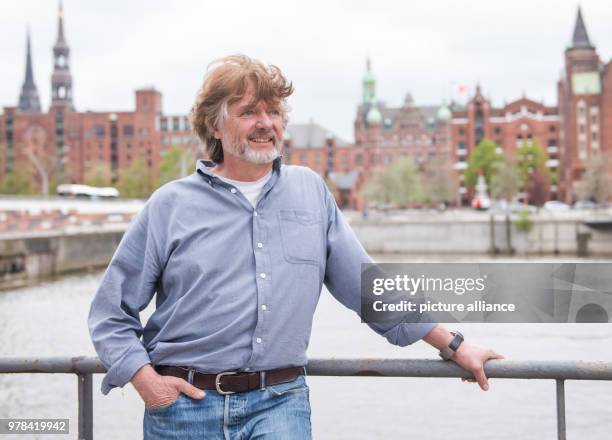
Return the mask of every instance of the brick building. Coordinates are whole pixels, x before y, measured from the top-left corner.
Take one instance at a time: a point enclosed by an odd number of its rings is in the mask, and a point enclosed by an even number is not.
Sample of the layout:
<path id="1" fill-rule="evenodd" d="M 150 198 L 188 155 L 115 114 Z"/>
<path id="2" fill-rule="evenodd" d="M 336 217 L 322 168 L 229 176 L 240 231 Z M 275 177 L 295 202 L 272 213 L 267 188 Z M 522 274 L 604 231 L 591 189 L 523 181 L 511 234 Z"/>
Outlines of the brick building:
<path id="1" fill-rule="evenodd" d="M 474 148 L 484 139 L 489 139 L 495 142 L 498 154 L 514 155 L 517 149 L 526 142 L 537 141 L 546 150 L 548 157 L 547 166 L 551 172 L 557 172 L 559 165 L 559 142 L 560 120 L 557 107 L 545 105 L 536 101 L 524 97 L 498 108 L 493 107 L 488 99 L 484 97 L 479 85 L 474 95 L 463 109 L 457 109 L 453 111 L 451 134 L 453 144 L 452 155 L 456 170 L 460 172 L 467 168 L 467 159 Z M 468 192 L 462 184 L 459 188 L 463 201 L 467 201 Z M 552 184 L 551 189 L 552 197 L 556 197 L 557 191 L 557 186 Z"/>
<path id="2" fill-rule="evenodd" d="M 49 178 L 54 177 L 59 182 L 79 183 L 83 182 L 87 168 L 96 165 L 106 166 L 113 179 L 118 178 L 119 174 L 135 160 L 140 159 L 155 173 L 157 169 L 160 155 L 160 133 L 158 125 L 162 107 L 161 94 L 152 87 L 135 91 L 135 111 L 97 112 L 90 111 L 76 112 L 73 102 L 72 77 L 70 71 L 70 50 L 64 31 L 63 11 L 60 3 L 57 36 L 53 49 L 54 66 L 51 81 L 51 104 L 46 113 L 41 107 L 34 77 L 29 34 L 26 43 L 26 70 L 18 105 L 14 107 L 5 107 L 0 115 L 0 179 L 13 170 L 27 166 L 44 169 Z M 36 177 L 40 179 L 40 171 Z"/>
<path id="3" fill-rule="evenodd" d="M 612 154 L 612 62 L 602 63 L 588 35 L 579 9 L 570 46 L 565 50 L 565 68 L 558 83 L 558 106 L 550 106 L 524 97 L 496 108 L 483 94 L 479 86 L 464 108 L 455 105 L 417 106 L 409 93 L 400 107 L 390 107 L 377 99 L 375 78 L 368 60 L 362 84 L 362 101 L 357 109 L 354 124 L 355 144 L 344 141 L 313 121 L 306 124 L 290 124 L 285 132 L 284 153 L 286 163 L 308 166 L 324 176 L 335 190 L 340 206 L 361 209 L 364 205 L 361 194 L 364 184 L 373 173 L 404 157 L 411 157 L 421 169 L 434 160 L 450 162 L 456 171 L 454 176 L 459 182 L 470 152 L 484 137 L 493 140 L 501 153 L 512 154 L 524 142 L 537 138 L 549 155 L 547 166 L 558 175 L 559 187 L 553 186 L 553 196 L 569 202 L 576 198 L 576 183 L 581 177 L 589 158 L 597 151 Z M 69 46 L 64 31 L 63 13 L 60 5 L 56 40 L 53 49 L 54 70 L 51 79 L 52 100 L 47 111 L 42 110 L 35 80 L 29 35 L 26 41 L 26 62 L 25 75 L 17 107 L 4 107 L 0 117 L 0 179 L 13 170 L 26 166 L 44 169 L 49 176 L 55 176 L 57 182 L 82 183 L 89 167 L 104 166 L 115 181 L 135 160 L 142 160 L 155 177 L 162 157 L 173 145 L 189 150 L 197 157 L 204 157 L 203 144 L 193 135 L 187 115 L 163 115 L 161 93 L 152 87 L 135 90 L 135 105 L 132 111 L 98 112 L 77 112 L 74 106 Z M 460 184 L 456 200 L 467 202 L 468 193 Z"/>
<path id="4" fill-rule="evenodd" d="M 453 147 L 452 153 L 456 169 L 461 170 L 466 168 L 468 155 L 483 138 L 491 139 L 497 144 L 499 153 L 513 154 L 525 141 L 536 140 L 543 146 L 549 156 L 547 165 L 551 171 L 556 173 L 558 184 L 551 187 L 552 197 L 570 203 L 578 198 L 576 184 L 580 179 L 591 156 L 599 151 L 612 156 L 612 62 L 602 63 L 589 37 L 579 8 L 571 41 L 565 52 L 565 66 L 557 85 L 558 106 L 548 106 L 525 97 L 495 109 L 477 86 L 475 95 L 469 100 L 466 108 L 453 111 L 451 139 Z M 610 163 L 609 175 L 612 175 L 612 163 Z M 465 188 L 459 188 L 462 193 L 466 193 Z"/>
<path id="5" fill-rule="evenodd" d="M 579 9 L 570 47 L 565 50 L 565 68 L 558 83 L 558 101 L 561 126 L 561 163 L 560 194 L 564 200 L 569 201 L 576 197 L 576 184 L 580 179 L 590 158 L 599 151 L 612 157 L 612 60 L 605 63 L 601 61 L 595 47 L 591 42 L 580 10 Z M 612 175 L 612 159 L 609 164 L 609 174 Z"/>

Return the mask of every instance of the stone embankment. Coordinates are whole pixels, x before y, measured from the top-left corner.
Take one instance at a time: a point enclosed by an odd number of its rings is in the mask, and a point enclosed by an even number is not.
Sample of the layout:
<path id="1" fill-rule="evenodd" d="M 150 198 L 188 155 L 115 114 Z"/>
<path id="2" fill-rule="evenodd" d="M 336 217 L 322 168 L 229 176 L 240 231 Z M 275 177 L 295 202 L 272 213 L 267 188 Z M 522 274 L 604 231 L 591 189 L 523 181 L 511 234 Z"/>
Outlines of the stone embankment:
<path id="1" fill-rule="evenodd" d="M 419 256 L 430 259 L 440 256 L 472 256 L 476 259 L 491 255 L 588 257 L 597 258 L 612 258 L 612 213 L 606 211 L 594 213 L 582 212 L 556 213 L 541 212 L 532 216 L 533 227 L 527 232 L 518 229 L 515 216 L 493 215 L 462 210 L 441 212 L 433 211 L 411 211 L 372 213 L 366 218 L 355 212 L 345 213 L 357 236 L 368 252 L 375 254 L 395 254 Z M 95 202 L 91 201 L 0 199 L 0 289 L 19 287 L 43 278 L 74 271 L 103 268 L 107 265 L 130 221 L 143 205 L 142 201 Z M 599 226 L 592 228 L 593 220 L 599 220 Z"/>

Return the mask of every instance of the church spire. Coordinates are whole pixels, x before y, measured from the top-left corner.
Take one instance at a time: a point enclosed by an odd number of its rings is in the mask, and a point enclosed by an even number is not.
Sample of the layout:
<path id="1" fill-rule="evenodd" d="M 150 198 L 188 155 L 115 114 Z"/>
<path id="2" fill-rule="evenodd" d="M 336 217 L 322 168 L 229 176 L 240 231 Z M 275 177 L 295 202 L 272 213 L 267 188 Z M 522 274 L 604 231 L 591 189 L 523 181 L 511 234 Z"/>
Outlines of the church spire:
<path id="1" fill-rule="evenodd" d="M 583 48 L 592 49 L 593 47 L 589 39 L 585 24 L 584 23 L 580 7 L 578 7 L 577 17 L 573 34 L 571 48 Z"/>
<path id="2" fill-rule="evenodd" d="M 375 99 L 375 80 L 374 76 L 371 71 L 371 64 L 369 56 L 366 60 L 366 71 L 364 75 L 362 80 L 363 90 L 363 104 L 371 104 Z"/>
<path id="3" fill-rule="evenodd" d="M 52 91 L 52 98 L 51 107 L 57 107 L 66 108 L 70 110 L 74 110 L 72 99 L 72 77 L 69 68 L 69 60 L 70 50 L 65 39 L 63 17 L 64 19 L 63 7 L 60 0 L 58 14 L 58 30 L 56 43 L 53 47 L 54 68 L 51 81 Z"/>
<path id="4" fill-rule="evenodd" d="M 32 113 L 41 111 L 39 98 L 33 75 L 32 61 L 31 52 L 30 33 L 28 28 L 26 43 L 26 63 L 25 78 L 21 90 L 19 98 L 19 103 L 18 107 L 21 112 Z"/>

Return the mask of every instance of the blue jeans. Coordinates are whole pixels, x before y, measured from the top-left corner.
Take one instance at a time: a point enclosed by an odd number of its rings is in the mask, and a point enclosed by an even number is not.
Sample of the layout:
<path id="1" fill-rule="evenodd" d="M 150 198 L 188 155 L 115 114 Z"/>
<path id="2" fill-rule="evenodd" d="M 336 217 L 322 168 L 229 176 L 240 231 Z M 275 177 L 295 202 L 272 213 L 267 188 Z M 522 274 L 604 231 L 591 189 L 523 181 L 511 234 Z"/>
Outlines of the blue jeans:
<path id="1" fill-rule="evenodd" d="M 206 390 L 206 396 L 201 400 L 192 399 L 183 394 L 173 403 L 159 408 L 145 409 L 144 422 L 144 440 L 166 439 L 177 440 L 202 439 L 207 440 L 245 440 L 249 439 L 268 440 L 311 440 L 310 406 L 308 395 L 309 390 L 303 375 L 291 382 L 270 386 L 260 390 L 228 395 L 221 395 L 214 390 Z"/>

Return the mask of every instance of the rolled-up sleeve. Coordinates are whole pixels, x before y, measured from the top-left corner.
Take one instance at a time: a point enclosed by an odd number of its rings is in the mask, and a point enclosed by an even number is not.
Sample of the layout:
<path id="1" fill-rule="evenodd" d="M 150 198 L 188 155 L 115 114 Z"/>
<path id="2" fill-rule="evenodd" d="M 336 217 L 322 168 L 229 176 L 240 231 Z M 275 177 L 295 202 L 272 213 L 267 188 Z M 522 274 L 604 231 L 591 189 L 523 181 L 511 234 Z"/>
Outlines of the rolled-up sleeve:
<path id="1" fill-rule="evenodd" d="M 140 368 L 150 362 L 148 354 L 141 341 L 143 330 L 139 314 L 147 305 L 155 292 L 161 269 L 157 244 L 159 229 L 152 220 L 150 201 L 143 208 L 134 220 L 123 237 L 104 275 L 91 305 L 88 322 L 91 337 L 95 348 L 101 360 L 108 370 L 102 382 L 102 392 L 106 395 L 112 388 L 124 386 Z"/>
<path id="2" fill-rule="evenodd" d="M 372 263 L 373 261 L 364 249 L 336 204 L 334 199 L 330 192 L 325 188 L 325 202 L 327 213 L 327 261 L 325 273 L 325 283 L 328 289 L 338 301 L 361 316 L 361 269 L 363 263 Z M 421 339 L 429 333 L 437 324 L 430 322 L 421 322 L 422 315 L 416 313 L 406 313 L 401 315 L 399 320 L 387 320 L 382 323 L 367 323 L 374 331 L 383 336 L 392 344 L 404 347 Z"/>

